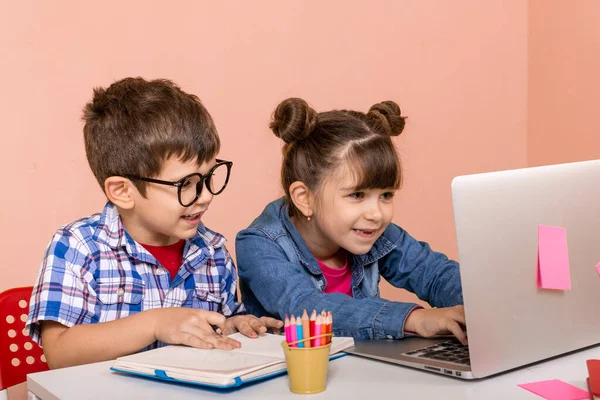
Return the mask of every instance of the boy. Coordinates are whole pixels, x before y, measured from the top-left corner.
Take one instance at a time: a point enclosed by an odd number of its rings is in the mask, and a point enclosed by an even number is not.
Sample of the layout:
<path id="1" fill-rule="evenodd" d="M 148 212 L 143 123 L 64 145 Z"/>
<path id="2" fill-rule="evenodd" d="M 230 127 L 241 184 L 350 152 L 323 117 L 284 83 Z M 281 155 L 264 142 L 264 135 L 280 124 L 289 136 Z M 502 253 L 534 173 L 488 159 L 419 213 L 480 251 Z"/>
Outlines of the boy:
<path id="1" fill-rule="evenodd" d="M 105 89 L 94 89 L 94 98 L 84 109 L 84 136 L 87 159 L 108 200 L 103 212 L 74 222 L 59 229 L 49 244 L 32 295 L 27 327 L 33 340 L 43 345 L 48 364 L 53 368 L 107 360 L 166 344 L 182 344 L 199 348 L 233 349 L 241 345 L 225 335 L 237 331 L 253 338 L 271 328 L 280 329 L 282 321 L 245 315 L 243 305 L 236 301 L 236 270 L 224 244 L 225 238 L 202 225 L 201 218 L 215 195 L 220 193 L 227 184 L 232 163 L 216 159 L 221 145 L 212 118 L 196 96 L 188 94 L 168 80 L 147 81 L 141 78 L 126 78 Z"/>

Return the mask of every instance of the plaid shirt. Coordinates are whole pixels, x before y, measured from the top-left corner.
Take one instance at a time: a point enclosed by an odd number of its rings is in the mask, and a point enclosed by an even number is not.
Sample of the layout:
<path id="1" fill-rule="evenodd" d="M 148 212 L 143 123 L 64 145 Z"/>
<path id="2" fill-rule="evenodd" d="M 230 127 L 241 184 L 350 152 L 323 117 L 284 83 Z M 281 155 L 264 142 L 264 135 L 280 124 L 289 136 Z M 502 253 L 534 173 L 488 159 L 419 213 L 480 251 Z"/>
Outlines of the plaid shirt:
<path id="1" fill-rule="evenodd" d="M 26 326 L 33 340 L 41 344 L 39 320 L 56 321 L 68 327 L 76 325 L 111 321 L 143 311 L 156 308 L 177 307 L 199 308 L 220 313 L 226 316 L 245 312 L 243 305 L 236 300 L 237 273 L 232 260 L 224 245 L 226 238 L 200 224 L 194 237 L 186 240 L 183 253 L 183 263 L 172 282 L 168 273 L 151 254 L 132 238 L 124 229 L 118 211 L 114 205 L 107 203 L 102 213 L 78 220 L 59 229 L 53 237 L 46 251 L 30 302 L 30 309 Z M 158 347 L 163 343 L 155 343 L 148 348 Z"/>

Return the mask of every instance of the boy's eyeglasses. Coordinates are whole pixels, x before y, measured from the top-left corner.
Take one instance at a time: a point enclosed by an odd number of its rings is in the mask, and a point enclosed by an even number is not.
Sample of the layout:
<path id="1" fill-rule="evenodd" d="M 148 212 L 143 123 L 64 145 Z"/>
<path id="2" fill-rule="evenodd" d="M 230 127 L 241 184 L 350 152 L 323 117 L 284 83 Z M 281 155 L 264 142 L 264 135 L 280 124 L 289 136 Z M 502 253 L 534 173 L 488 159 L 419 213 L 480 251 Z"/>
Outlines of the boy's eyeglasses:
<path id="1" fill-rule="evenodd" d="M 178 188 L 178 199 L 180 204 L 184 207 L 188 207 L 195 203 L 200 196 L 204 185 L 212 195 L 219 195 L 225 188 L 228 182 L 233 162 L 217 159 L 217 164 L 205 175 L 197 173 L 193 173 L 186 176 L 177 181 L 167 181 L 150 178 L 126 175 L 127 179 L 137 180 L 165 185 L 174 186 Z"/>

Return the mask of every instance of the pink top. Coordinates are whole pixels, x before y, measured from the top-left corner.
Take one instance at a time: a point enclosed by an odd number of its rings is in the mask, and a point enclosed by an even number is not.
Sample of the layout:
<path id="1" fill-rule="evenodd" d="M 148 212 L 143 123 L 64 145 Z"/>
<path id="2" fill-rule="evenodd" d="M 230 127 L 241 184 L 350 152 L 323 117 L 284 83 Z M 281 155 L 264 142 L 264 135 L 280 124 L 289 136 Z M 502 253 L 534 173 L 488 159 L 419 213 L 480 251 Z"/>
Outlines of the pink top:
<path id="1" fill-rule="evenodd" d="M 342 293 L 352 297 L 352 271 L 349 265 L 347 258 L 343 268 L 332 268 L 323 263 L 319 260 L 317 260 L 326 280 L 327 285 L 324 291 L 326 293 Z"/>

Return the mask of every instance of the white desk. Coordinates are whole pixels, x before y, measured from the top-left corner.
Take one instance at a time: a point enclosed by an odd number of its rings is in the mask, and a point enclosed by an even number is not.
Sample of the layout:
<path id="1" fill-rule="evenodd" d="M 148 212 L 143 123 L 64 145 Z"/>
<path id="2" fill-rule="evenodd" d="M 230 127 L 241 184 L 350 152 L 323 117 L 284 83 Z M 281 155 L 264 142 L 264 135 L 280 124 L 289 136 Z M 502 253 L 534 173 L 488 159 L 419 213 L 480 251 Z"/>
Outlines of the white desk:
<path id="1" fill-rule="evenodd" d="M 484 399 L 489 400 L 524 399 L 535 400 L 539 397 L 517 386 L 517 384 L 557 378 L 586 390 L 587 370 L 585 360 L 600 357 L 600 346 L 590 349 L 479 381 L 465 381 L 349 355 L 330 362 L 327 391 L 314 395 L 297 395 L 290 392 L 286 375 L 256 384 L 225 392 L 167 383 L 117 374 L 110 371 L 111 361 L 32 374 L 28 376 L 27 383 L 29 392 L 43 400 L 98 399 L 145 399 L 170 400 L 196 398 L 209 399 L 296 399 L 307 398 L 359 399 L 366 400 L 395 395 L 403 399 Z"/>

